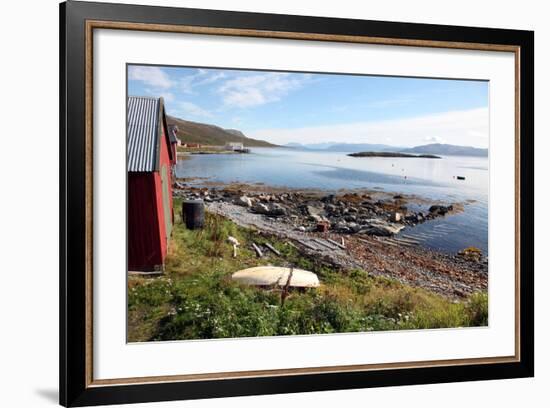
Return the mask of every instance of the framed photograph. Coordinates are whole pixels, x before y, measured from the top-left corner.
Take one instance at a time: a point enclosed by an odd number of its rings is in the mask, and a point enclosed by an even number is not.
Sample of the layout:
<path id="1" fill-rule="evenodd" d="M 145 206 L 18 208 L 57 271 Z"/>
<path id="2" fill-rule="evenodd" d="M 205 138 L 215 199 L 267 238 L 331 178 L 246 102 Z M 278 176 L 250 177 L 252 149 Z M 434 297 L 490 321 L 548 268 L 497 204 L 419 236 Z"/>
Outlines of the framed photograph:
<path id="1" fill-rule="evenodd" d="M 60 209 L 60 404 L 78 406 L 525 377 L 534 376 L 533 241 L 534 32 L 525 31 L 67 1 L 61 4 Z"/>

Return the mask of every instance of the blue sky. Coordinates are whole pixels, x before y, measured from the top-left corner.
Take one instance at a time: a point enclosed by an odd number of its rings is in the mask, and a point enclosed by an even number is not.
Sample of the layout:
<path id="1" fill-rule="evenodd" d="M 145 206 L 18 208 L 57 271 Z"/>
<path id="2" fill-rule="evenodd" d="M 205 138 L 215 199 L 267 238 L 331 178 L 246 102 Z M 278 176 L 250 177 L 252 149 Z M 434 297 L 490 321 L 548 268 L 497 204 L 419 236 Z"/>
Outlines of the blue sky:
<path id="1" fill-rule="evenodd" d="M 338 142 L 357 143 L 381 143 L 398 146 L 413 146 L 436 142 L 483 147 L 488 146 L 488 82 L 330 74 L 284 73 L 219 69 L 188 68 L 132 65 L 128 67 L 128 94 L 136 96 L 164 96 L 167 113 L 183 119 L 213 124 L 226 128 L 239 129 L 249 136 L 280 144 L 292 142 L 305 143 Z"/>

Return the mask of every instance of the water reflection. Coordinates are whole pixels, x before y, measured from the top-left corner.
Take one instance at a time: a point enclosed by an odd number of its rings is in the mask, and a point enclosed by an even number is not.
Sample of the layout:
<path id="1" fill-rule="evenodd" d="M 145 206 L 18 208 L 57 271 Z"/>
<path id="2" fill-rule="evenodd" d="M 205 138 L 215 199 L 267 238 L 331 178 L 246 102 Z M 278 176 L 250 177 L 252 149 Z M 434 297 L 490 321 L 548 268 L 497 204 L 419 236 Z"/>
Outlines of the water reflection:
<path id="1" fill-rule="evenodd" d="M 361 188 L 381 188 L 389 192 L 416 194 L 431 199 L 438 200 L 467 202 L 464 213 L 420 225 L 415 231 L 424 231 L 428 237 L 423 243 L 430 247 L 455 252 L 471 244 L 487 251 L 488 158 L 475 157 L 444 157 L 440 159 L 405 158 L 366 158 L 350 157 L 340 152 L 304 151 L 284 149 L 253 148 L 251 154 L 235 155 L 194 155 L 188 160 L 178 161 L 176 173 L 178 177 L 199 177 L 218 182 L 261 183 L 274 186 L 296 188 L 314 188 L 330 191 Z M 434 228 L 443 221 L 449 228 Z M 466 180 L 459 180 L 456 176 L 462 176 Z"/>

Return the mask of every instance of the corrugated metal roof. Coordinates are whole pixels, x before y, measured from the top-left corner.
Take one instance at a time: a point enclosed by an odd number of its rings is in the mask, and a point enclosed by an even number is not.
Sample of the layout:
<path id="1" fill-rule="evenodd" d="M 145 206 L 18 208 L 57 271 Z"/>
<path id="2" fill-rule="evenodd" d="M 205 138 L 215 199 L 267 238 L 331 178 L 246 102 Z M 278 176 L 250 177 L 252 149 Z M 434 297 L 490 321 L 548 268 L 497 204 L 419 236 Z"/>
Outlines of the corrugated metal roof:
<path id="1" fill-rule="evenodd" d="M 161 98 L 141 97 L 133 97 L 128 97 L 127 106 L 127 117 L 128 123 L 127 130 L 128 146 L 127 144 L 128 164 L 128 172 L 148 172 L 155 171 L 157 167 L 157 159 L 158 155 L 157 151 L 160 145 L 159 140 L 159 126 L 160 110 L 162 106 Z"/>

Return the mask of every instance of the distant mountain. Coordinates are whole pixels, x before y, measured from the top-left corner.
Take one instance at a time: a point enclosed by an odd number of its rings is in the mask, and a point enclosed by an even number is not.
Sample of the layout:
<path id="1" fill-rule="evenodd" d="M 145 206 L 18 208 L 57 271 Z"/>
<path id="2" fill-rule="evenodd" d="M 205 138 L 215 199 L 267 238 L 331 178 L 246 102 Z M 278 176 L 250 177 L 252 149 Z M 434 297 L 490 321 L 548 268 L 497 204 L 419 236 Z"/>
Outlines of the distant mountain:
<path id="1" fill-rule="evenodd" d="M 366 151 L 375 152 L 381 152 L 390 150 L 394 151 L 398 148 L 383 144 L 359 144 L 339 143 L 341 144 L 336 144 L 329 147 L 324 150 L 335 152 L 362 152 Z"/>
<path id="2" fill-rule="evenodd" d="M 293 142 L 283 145 L 286 147 L 299 149 L 316 150 L 324 150 L 330 147 L 335 144 L 337 143 L 335 142 L 328 142 L 312 144 L 302 144 L 294 142 Z"/>
<path id="3" fill-rule="evenodd" d="M 177 137 L 184 143 L 197 143 L 207 145 L 222 146 L 229 142 L 239 142 L 243 143 L 245 147 L 277 147 L 275 145 L 265 141 L 246 137 L 241 131 L 233 129 L 226 129 L 213 125 L 188 121 L 167 115 L 167 121 L 168 125 L 176 125 L 178 128 Z"/>
<path id="4" fill-rule="evenodd" d="M 302 144 L 293 142 L 285 145 L 285 147 L 300 149 L 314 150 L 318 150 L 334 152 L 350 152 L 375 151 L 384 151 L 400 149 L 392 146 L 381 144 L 363 144 L 341 143 L 331 142 L 312 144 Z"/>
<path id="5" fill-rule="evenodd" d="M 459 146 L 447 144 L 441 144 L 437 143 L 433 144 L 424 145 L 406 149 L 400 149 L 399 152 L 418 154 L 427 154 L 446 155 L 467 156 L 471 156 L 484 157 L 488 156 L 488 149 L 470 147 L 468 146 Z"/>
<path id="6" fill-rule="evenodd" d="M 301 149 L 306 149 L 306 146 L 299 143 L 292 142 L 284 145 L 282 147 L 292 148 Z"/>
<path id="7" fill-rule="evenodd" d="M 227 132 L 235 136 L 242 137 L 246 137 L 242 131 L 234 129 L 223 129 Z"/>

